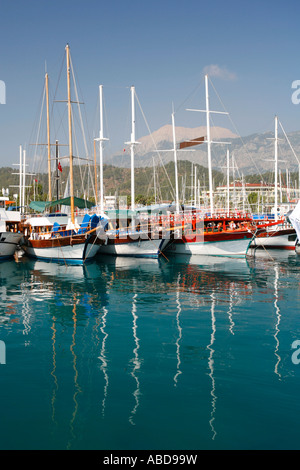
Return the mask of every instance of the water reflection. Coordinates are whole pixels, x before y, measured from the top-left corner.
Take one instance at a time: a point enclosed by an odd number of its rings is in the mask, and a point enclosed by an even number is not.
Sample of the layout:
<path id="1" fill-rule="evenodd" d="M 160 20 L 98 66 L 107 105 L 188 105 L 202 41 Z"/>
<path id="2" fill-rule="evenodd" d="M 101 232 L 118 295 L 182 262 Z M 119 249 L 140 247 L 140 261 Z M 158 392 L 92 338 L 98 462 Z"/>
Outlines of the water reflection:
<path id="1" fill-rule="evenodd" d="M 214 294 L 211 294 L 211 324 L 212 322 L 211 328 L 212 330 L 210 344 L 206 347 L 210 351 L 209 356 L 208 364 L 210 372 L 209 374 L 211 381 L 211 395 L 212 399 L 211 406 L 212 407 L 211 414 L 211 418 L 209 422 L 212 432 L 212 440 L 214 440 L 217 434 L 215 430 L 214 425 L 216 409 L 216 401 L 217 399 L 215 391 L 216 389 L 216 382 L 214 376 L 214 361 L 213 357 L 215 350 L 214 352 L 213 346 L 215 341 L 216 327 L 215 309 L 216 301 Z"/>
<path id="2" fill-rule="evenodd" d="M 180 316 L 182 308 L 181 309 L 180 296 L 180 283 L 181 275 L 179 272 L 178 277 L 177 283 L 176 302 L 177 305 L 176 322 L 178 332 L 178 336 L 176 342 L 176 347 L 177 365 L 177 369 L 176 373 L 174 377 L 174 386 L 177 386 L 178 382 L 178 378 L 181 373 L 180 366 L 181 362 L 180 355 L 180 343 L 182 336 L 182 329 L 180 323 Z"/>
<path id="3" fill-rule="evenodd" d="M 8 327 L 8 325 L 12 326 L 16 323 L 24 320 L 24 331 L 28 331 L 29 326 L 28 321 L 28 309 L 23 304 L 26 287 L 24 284 L 26 278 L 22 269 L 16 262 L 11 260 L 0 262 L 0 291 L 1 295 L 0 314 L 0 327 L 3 326 Z M 18 313 L 19 309 L 18 308 L 20 303 L 24 315 L 22 319 L 19 318 Z M 21 302 L 20 300 L 21 295 L 22 297 Z"/>
<path id="4" fill-rule="evenodd" d="M 272 251 L 272 257 L 266 249 L 265 252 L 256 252 L 250 263 L 251 268 L 254 274 L 257 285 L 265 287 L 270 293 L 268 302 L 273 303 L 275 316 L 274 335 L 274 340 L 275 344 L 274 353 L 275 359 L 274 372 L 280 381 L 282 380 L 282 374 L 280 370 L 282 359 L 280 352 L 280 328 L 283 318 L 280 303 L 285 301 L 283 296 L 285 289 L 296 282 L 299 277 L 300 258 L 292 251 L 276 250 Z M 285 310 L 285 316 L 289 312 Z M 296 306 L 296 298 L 294 298 L 295 304 Z"/>
<path id="5" fill-rule="evenodd" d="M 26 345 L 32 348 L 32 370 L 28 369 L 28 377 L 34 376 L 34 346 L 40 351 L 44 371 L 48 371 L 50 382 L 47 391 L 54 434 L 63 428 L 65 448 L 77 448 L 83 432 L 87 432 L 94 445 L 96 441 L 88 429 L 96 429 L 95 435 L 106 436 L 107 427 L 121 427 L 124 434 L 150 426 L 152 412 L 162 416 L 162 421 L 156 423 L 158 435 L 162 438 L 165 414 L 176 415 L 171 425 L 184 437 L 179 423 L 185 420 L 185 408 L 193 407 L 193 416 L 206 416 L 207 436 L 214 443 L 223 438 L 224 426 L 220 424 L 229 391 L 233 394 L 245 367 L 251 367 L 251 351 L 258 335 L 271 349 L 271 361 L 264 372 L 267 377 L 270 371 L 282 383 L 285 377 L 284 349 L 281 345 L 283 335 L 287 330 L 287 290 L 299 284 L 299 261 L 293 254 L 285 253 L 277 256 L 272 252 L 273 260 L 265 253 L 259 253 L 249 260 L 225 258 L 180 257 L 158 260 L 142 260 L 126 258 L 107 258 L 82 266 L 68 266 L 39 261 L 25 260 L 18 263 L 11 261 L 0 266 L 0 325 L 3 332 L 26 338 Z M 240 351 L 245 353 L 246 359 L 240 357 Z"/>
<path id="6" fill-rule="evenodd" d="M 137 318 L 138 320 L 137 311 L 137 294 L 135 293 L 133 297 L 132 306 L 132 310 L 133 324 L 132 328 L 133 332 L 133 336 L 135 344 L 135 348 L 133 350 L 133 357 L 131 361 L 133 365 L 133 370 L 132 368 L 131 374 L 134 379 L 136 383 L 136 388 L 133 394 L 135 401 L 135 405 L 130 415 L 129 422 L 133 425 L 135 424 L 133 418 L 137 411 L 139 404 L 140 388 L 140 384 L 139 379 L 137 373 L 141 366 L 141 362 L 139 358 L 139 347 L 140 349 L 139 340 L 137 334 Z"/>
<path id="7" fill-rule="evenodd" d="M 108 391 L 109 380 L 108 371 L 108 363 L 106 355 L 106 341 L 108 337 L 108 334 L 105 329 L 106 327 L 106 320 L 108 312 L 107 308 L 103 306 L 103 313 L 101 321 L 100 331 L 103 336 L 100 354 L 99 358 L 101 361 L 101 365 L 100 369 L 102 370 L 104 378 L 104 383 L 105 381 L 104 387 L 102 405 L 102 415 L 104 418 L 106 402 Z"/>
<path id="8" fill-rule="evenodd" d="M 30 323 L 31 317 L 31 310 L 29 304 L 28 292 L 26 283 L 21 283 L 22 300 L 21 301 L 22 309 L 21 313 L 23 326 L 24 326 L 23 333 L 23 335 L 28 336 L 31 329 Z M 25 340 L 25 346 L 27 346 L 31 343 L 27 340 Z"/>
<path id="9" fill-rule="evenodd" d="M 233 307 L 234 289 L 234 285 L 233 282 L 230 286 L 229 293 L 229 304 L 228 315 L 230 326 L 229 330 L 232 335 L 234 335 L 234 328 L 235 324 L 233 320 Z"/>
<path id="10" fill-rule="evenodd" d="M 78 405 L 78 396 L 81 392 L 81 388 L 79 384 L 78 377 L 77 358 L 76 349 L 75 351 L 76 342 L 77 320 L 77 313 L 76 308 L 77 300 L 77 296 L 74 292 L 73 297 L 73 311 L 72 309 L 73 315 L 72 317 L 73 323 L 72 341 L 70 349 L 72 356 L 73 367 L 74 373 L 74 392 L 73 396 L 74 408 L 70 422 L 70 427 L 71 435 L 72 439 L 75 439 L 74 423 L 77 415 L 79 403 Z M 72 440 L 70 440 L 67 445 L 67 449 L 70 449 L 72 444 Z"/>
<path id="11" fill-rule="evenodd" d="M 274 337 L 276 344 L 275 351 L 275 355 L 277 359 L 275 366 L 274 372 L 278 375 L 279 379 L 281 379 L 281 375 L 278 371 L 279 366 L 281 359 L 279 353 L 278 354 L 280 344 L 279 342 L 279 338 L 278 336 L 280 331 L 279 328 L 281 317 L 278 301 L 279 300 L 278 291 L 279 269 L 277 265 L 275 265 L 274 268 L 275 275 L 274 280 L 274 304 L 276 317 L 277 319 L 275 327 L 275 333 Z"/>

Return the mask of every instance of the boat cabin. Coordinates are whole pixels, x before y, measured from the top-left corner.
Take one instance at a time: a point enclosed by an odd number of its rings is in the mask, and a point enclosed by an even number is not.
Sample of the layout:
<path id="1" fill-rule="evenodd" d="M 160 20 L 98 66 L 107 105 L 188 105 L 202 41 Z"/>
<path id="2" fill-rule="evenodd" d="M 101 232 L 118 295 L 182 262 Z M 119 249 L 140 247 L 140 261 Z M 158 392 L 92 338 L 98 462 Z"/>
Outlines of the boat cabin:
<path id="1" fill-rule="evenodd" d="M 7 204 L 10 198 L 6 197 L 0 197 L 0 231 L 3 232 L 11 232 L 16 233 L 20 232 L 20 227 L 21 217 L 20 212 L 11 210 L 7 210 L 8 205 Z"/>
<path id="2" fill-rule="evenodd" d="M 74 226 L 69 219 L 62 218 L 57 220 L 53 217 L 46 216 L 34 217 L 28 218 L 24 224 L 24 234 L 26 238 L 33 240 L 46 240 L 48 239 L 83 234 L 97 227 L 99 220 L 98 216 L 95 215 L 91 216 L 86 214 L 80 224 L 76 219 Z"/>

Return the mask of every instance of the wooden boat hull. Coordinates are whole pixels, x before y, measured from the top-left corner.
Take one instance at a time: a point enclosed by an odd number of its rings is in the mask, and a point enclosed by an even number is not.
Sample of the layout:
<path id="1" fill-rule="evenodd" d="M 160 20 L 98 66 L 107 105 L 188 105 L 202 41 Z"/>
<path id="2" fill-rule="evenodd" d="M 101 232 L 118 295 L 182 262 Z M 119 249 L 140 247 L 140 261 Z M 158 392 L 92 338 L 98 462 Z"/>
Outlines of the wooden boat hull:
<path id="1" fill-rule="evenodd" d="M 10 232 L 0 232 L 0 260 L 9 258 L 13 257 L 17 247 L 20 242 L 22 238 L 22 234 L 18 233 Z"/>
<path id="2" fill-rule="evenodd" d="M 99 249 L 100 241 L 96 236 L 86 238 L 84 234 L 80 236 L 70 236 L 60 237 L 43 240 L 32 240 L 28 239 L 22 247 L 27 255 L 31 257 L 41 259 L 58 262 L 64 262 L 68 264 L 81 264 L 95 257 Z"/>
<path id="3" fill-rule="evenodd" d="M 182 239 L 174 240 L 171 242 L 165 251 L 166 254 L 171 253 L 177 254 L 194 255 L 219 256 L 236 257 L 245 257 L 247 253 L 250 244 L 253 237 L 252 233 L 248 231 L 237 231 L 235 232 L 226 232 L 197 235 L 193 238 L 182 237 Z"/>

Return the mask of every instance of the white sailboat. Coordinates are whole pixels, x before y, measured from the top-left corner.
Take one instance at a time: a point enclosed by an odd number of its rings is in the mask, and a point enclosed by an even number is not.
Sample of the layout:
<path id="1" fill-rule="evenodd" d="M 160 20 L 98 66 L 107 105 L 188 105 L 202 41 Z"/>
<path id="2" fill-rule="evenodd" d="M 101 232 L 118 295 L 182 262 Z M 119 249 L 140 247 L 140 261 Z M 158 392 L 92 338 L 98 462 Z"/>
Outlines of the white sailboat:
<path id="1" fill-rule="evenodd" d="M 275 197 L 274 208 L 274 224 L 271 223 L 266 225 L 264 229 L 259 231 L 251 243 L 251 247 L 258 248 L 279 249 L 294 250 L 297 236 L 294 227 L 285 220 L 278 218 L 278 146 L 278 117 L 275 115 L 275 127 L 274 150 L 275 177 L 274 186 Z"/>
<path id="2" fill-rule="evenodd" d="M 125 143 L 130 146 L 131 154 L 131 210 L 119 211 L 113 211 L 107 214 L 107 229 L 101 238 L 106 242 L 99 247 L 99 255 L 129 256 L 133 257 L 152 258 L 158 258 L 163 252 L 169 241 L 169 239 L 154 236 L 147 223 L 143 225 L 139 223 L 139 217 L 135 210 L 135 194 L 134 171 L 135 146 L 140 143 L 136 140 L 135 123 L 135 87 L 131 86 L 131 109 L 132 113 L 131 140 Z M 101 121 L 100 130 L 100 143 L 103 142 L 103 128 Z M 100 110 L 102 105 L 102 100 L 100 103 Z"/>

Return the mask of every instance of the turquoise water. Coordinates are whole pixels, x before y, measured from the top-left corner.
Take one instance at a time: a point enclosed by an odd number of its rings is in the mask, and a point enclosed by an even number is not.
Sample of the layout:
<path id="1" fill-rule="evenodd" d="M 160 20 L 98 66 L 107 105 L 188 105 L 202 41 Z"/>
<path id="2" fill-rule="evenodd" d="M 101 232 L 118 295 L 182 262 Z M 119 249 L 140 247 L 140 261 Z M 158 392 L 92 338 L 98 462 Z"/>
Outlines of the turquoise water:
<path id="1" fill-rule="evenodd" d="M 6 351 L 5 364 L 0 364 L 0 449 L 103 449 L 107 450 L 172 449 L 299 449 L 300 385 L 300 364 L 292 360 L 292 343 L 300 338 L 299 301 L 300 261 L 294 253 L 263 252 L 248 260 L 191 258 L 186 257 L 155 260 L 111 258 L 100 259 L 83 267 L 59 265 L 22 258 L 19 262 L 5 261 L 0 264 L 0 340 L 4 342 Z"/>

